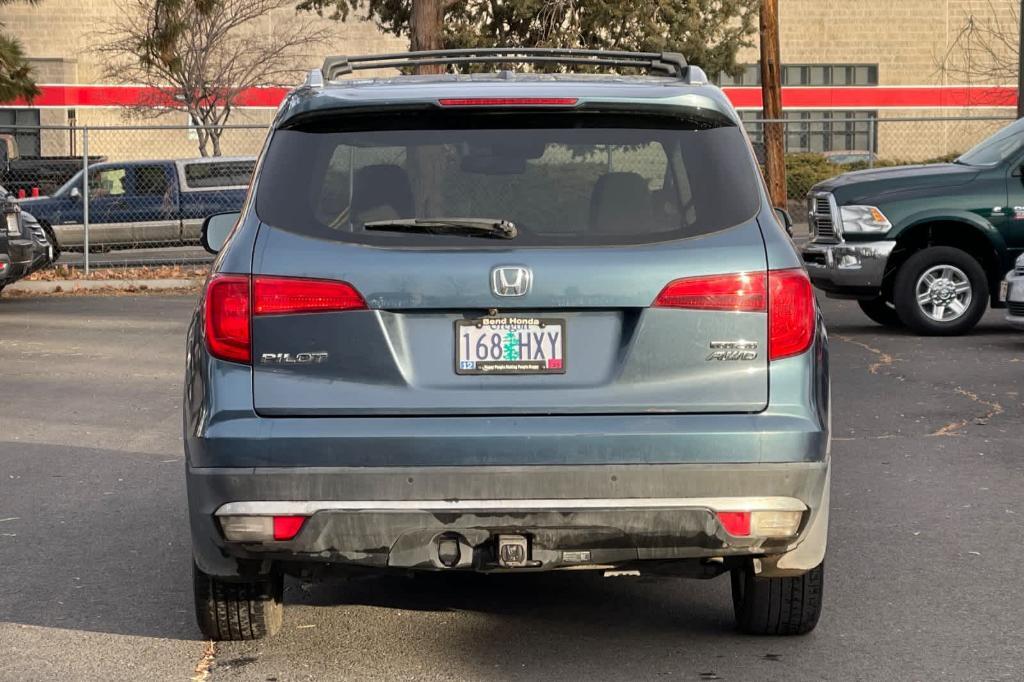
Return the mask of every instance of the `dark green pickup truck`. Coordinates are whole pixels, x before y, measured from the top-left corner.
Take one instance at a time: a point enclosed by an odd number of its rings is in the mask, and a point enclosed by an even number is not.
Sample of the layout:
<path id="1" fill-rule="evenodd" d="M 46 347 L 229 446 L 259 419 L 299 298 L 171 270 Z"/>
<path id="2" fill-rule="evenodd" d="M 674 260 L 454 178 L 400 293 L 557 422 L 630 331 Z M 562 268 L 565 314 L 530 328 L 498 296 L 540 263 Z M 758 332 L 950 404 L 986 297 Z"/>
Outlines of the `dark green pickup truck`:
<path id="1" fill-rule="evenodd" d="M 801 248 L 803 259 L 814 284 L 832 297 L 855 298 L 869 318 L 886 326 L 903 324 L 919 334 L 950 335 L 966 333 L 978 322 L 988 306 L 1001 307 L 1000 282 L 1024 248 L 1024 118 L 1004 128 L 951 163 L 875 169 L 848 173 L 815 185 L 808 194 L 810 241 Z"/>

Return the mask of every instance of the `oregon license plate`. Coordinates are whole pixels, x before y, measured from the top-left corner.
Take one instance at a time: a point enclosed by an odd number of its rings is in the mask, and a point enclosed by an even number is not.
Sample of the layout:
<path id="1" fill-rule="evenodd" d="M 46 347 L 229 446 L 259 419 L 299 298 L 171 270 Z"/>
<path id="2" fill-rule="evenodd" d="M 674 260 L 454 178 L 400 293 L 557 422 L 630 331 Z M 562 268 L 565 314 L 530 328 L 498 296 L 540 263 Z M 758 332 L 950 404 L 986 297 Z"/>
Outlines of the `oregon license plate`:
<path id="1" fill-rule="evenodd" d="M 455 370 L 457 374 L 560 374 L 566 371 L 565 345 L 566 341 L 565 320 L 525 316 L 507 315 L 471 320 L 457 320 L 455 327 Z"/>

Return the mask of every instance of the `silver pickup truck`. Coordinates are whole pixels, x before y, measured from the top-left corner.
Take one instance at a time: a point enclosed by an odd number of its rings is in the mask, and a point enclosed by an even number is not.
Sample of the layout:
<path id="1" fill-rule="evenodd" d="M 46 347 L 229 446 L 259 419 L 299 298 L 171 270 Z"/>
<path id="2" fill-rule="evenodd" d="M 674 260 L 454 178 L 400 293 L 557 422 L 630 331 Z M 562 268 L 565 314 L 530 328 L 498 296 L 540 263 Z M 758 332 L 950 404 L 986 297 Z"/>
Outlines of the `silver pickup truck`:
<path id="1" fill-rule="evenodd" d="M 197 243 L 203 218 L 216 213 L 240 210 L 255 164 L 255 157 L 215 157 L 198 159 L 106 162 L 89 168 L 88 198 L 84 196 L 83 181 L 84 171 L 80 171 L 51 196 L 21 200 L 22 207 L 37 217 L 41 224 L 51 226 L 61 248 L 84 246 L 86 209 L 88 213 L 90 245 L 113 248 L 143 245 Z"/>

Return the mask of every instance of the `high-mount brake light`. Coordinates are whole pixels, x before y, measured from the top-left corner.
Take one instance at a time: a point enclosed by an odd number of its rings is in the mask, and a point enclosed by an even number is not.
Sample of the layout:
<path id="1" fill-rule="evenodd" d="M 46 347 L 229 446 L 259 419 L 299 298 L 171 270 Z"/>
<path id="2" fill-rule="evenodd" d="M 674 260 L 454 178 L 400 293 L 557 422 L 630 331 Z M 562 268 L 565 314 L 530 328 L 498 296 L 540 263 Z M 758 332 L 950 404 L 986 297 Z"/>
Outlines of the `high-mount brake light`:
<path id="1" fill-rule="evenodd" d="M 719 311 L 762 312 L 766 311 L 766 278 L 764 272 L 750 272 L 694 277 L 674 280 L 663 289 L 654 302 L 654 307 L 662 307 Z"/>
<path id="2" fill-rule="evenodd" d="M 253 316 L 364 310 L 368 307 L 359 292 L 348 283 L 330 280 L 310 279 L 230 274 L 215 274 L 207 283 L 204 301 L 204 324 L 206 344 L 211 355 L 220 359 L 247 364 L 251 362 L 251 321 Z"/>
<path id="3" fill-rule="evenodd" d="M 514 107 L 549 106 L 573 106 L 577 104 L 579 98 L 569 98 L 565 97 L 555 98 L 493 97 L 481 97 L 479 98 L 443 98 L 438 101 L 440 105 L 446 107 L 470 107 L 474 106 L 493 107 L 501 107 L 505 106 Z"/>
<path id="4" fill-rule="evenodd" d="M 769 360 L 777 360 L 801 354 L 809 349 L 815 333 L 816 318 L 813 290 L 806 272 L 800 268 L 773 271 L 724 274 L 677 279 L 666 285 L 653 302 L 653 307 L 732 312 L 768 312 Z"/>

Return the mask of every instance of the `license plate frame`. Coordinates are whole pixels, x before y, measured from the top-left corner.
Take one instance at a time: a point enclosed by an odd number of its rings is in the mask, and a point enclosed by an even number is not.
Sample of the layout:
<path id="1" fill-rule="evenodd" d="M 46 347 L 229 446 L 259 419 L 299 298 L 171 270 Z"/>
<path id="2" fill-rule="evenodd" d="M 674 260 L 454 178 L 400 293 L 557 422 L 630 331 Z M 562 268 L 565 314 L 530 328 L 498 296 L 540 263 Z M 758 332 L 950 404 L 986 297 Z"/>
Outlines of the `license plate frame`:
<path id="1" fill-rule="evenodd" d="M 487 375 L 519 376 L 526 375 L 559 375 L 566 374 L 567 324 L 565 319 L 528 315 L 509 314 L 456 320 L 454 324 L 453 352 L 455 374 L 472 376 Z M 482 331 L 484 327 L 491 327 L 492 331 L 483 333 L 499 334 L 516 333 L 518 343 L 521 339 L 518 333 L 543 334 L 542 341 L 547 348 L 543 353 L 543 359 L 507 359 L 504 345 L 508 339 L 502 339 L 502 357 L 495 359 L 490 357 L 484 360 L 461 356 L 464 346 L 462 329 L 471 328 Z M 552 326 L 559 329 L 558 338 L 552 341 L 548 335 Z M 547 357 L 552 347 L 553 343 L 556 357 Z M 470 342 L 471 353 L 474 344 Z M 520 352 L 523 346 L 519 343 Z"/>

